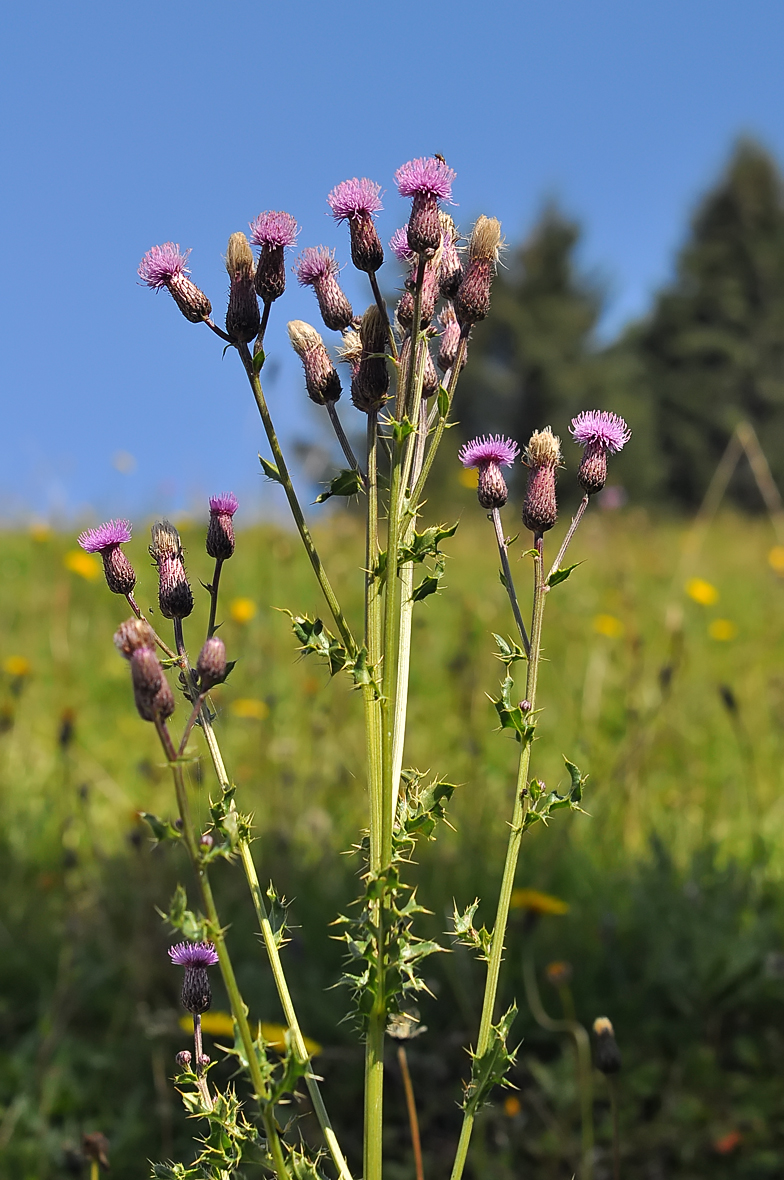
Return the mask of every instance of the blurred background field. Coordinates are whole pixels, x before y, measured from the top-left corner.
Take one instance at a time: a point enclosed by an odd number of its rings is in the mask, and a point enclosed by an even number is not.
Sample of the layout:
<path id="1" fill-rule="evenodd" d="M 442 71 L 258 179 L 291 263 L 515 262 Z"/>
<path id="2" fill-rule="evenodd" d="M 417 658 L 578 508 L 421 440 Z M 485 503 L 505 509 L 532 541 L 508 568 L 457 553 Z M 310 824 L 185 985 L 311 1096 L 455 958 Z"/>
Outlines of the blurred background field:
<path id="1" fill-rule="evenodd" d="M 784 710 L 782 555 L 769 520 L 725 512 L 711 525 L 700 552 L 684 556 L 688 524 L 641 508 L 593 508 L 573 547 L 581 567 L 549 597 L 535 774 L 552 785 L 565 784 L 564 753 L 589 774 L 585 815 L 562 815 L 526 836 L 517 885 L 557 897 L 569 911 L 533 919 L 519 899 L 509 943 L 503 1000 L 518 1000 L 516 1091 L 499 1091 L 480 1122 L 472 1175 L 569 1177 L 579 1153 L 579 1128 L 571 1046 L 533 1022 L 521 980 L 523 955 L 534 958 L 544 1005 L 557 1017 L 563 997 L 547 983 L 543 969 L 554 959 L 572 963 L 575 1011 L 586 1025 L 600 1014 L 612 1018 L 624 1057 L 620 1086 L 625 1169 L 634 1177 L 775 1176 L 784 1168 L 784 950 L 782 757 Z M 146 1175 L 146 1159 L 187 1152 L 191 1133 L 169 1081 L 174 1055 L 188 1040 L 179 1023 L 178 980 L 165 955 L 169 936 L 157 913 L 189 870 L 175 848 L 152 848 L 138 809 L 173 815 L 171 789 L 152 730 L 135 715 L 125 666 L 110 641 L 123 604 L 107 592 L 99 566 L 67 537 L 42 530 L 3 534 L 0 550 L 2 867 L 0 878 L 0 1175 L 14 1178 L 77 1175 L 80 1134 L 100 1129 L 112 1143 L 112 1172 L 121 1179 Z M 242 531 L 222 589 L 223 636 L 238 667 L 215 696 L 222 744 L 244 807 L 255 812 L 259 874 L 292 900 L 293 939 L 285 954 L 304 1029 L 322 1047 L 318 1062 L 353 1159 L 359 1158 L 350 1117 L 361 1095 L 361 1048 L 344 1016 L 349 996 L 334 989 L 342 954 L 327 925 L 356 895 L 358 860 L 346 855 L 365 819 L 360 699 L 313 661 L 299 661 L 283 607 L 316 614 L 321 607 L 296 537 L 275 527 Z M 491 633 L 511 631 L 490 529 L 470 490 L 449 473 L 442 507 L 462 523 L 449 547 L 446 591 L 425 603 L 416 622 L 408 763 L 458 783 L 447 829 L 417 857 L 421 899 L 433 912 L 422 930 L 440 936 L 452 906 L 482 897 L 479 920 L 492 924 L 517 754 L 487 699 L 500 678 Z M 421 1004 L 425 1032 L 408 1046 L 422 1122 L 428 1176 L 444 1175 L 457 1129 L 459 1086 L 475 1025 L 483 968 L 460 948 L 430 961 L 427 976 L 435 998 Z M 231 939 L 252 1018 L 274 1025 L 281 1017 L 239 871 L 223 864 L 216 872 L 220 912 L 232 922 Z M 349 611 L 355 615 L 362 547 L 359 522 L 349 511 L 329 518 L 318 538 Z M 390 1049 L 390 1177 L 412 1175 L 400 1077 Z M 127 550 L 140 574 L 139 603 L 154 604 L 155 583 L 141 527 Z M 209 580 L 202 526 L 186 523 L 183 532 L 191 578 Z M 193 806 L 206 825 L 211 767 L 199 756 L 190 769 Z M 598 1175 L 609 1175 L 607 1094 L 597 1074 Z M 203 593 L 185 636 L 196 648 L 207 616 Z M 214 1009 L 227 1008 L 218 983 Z"/>

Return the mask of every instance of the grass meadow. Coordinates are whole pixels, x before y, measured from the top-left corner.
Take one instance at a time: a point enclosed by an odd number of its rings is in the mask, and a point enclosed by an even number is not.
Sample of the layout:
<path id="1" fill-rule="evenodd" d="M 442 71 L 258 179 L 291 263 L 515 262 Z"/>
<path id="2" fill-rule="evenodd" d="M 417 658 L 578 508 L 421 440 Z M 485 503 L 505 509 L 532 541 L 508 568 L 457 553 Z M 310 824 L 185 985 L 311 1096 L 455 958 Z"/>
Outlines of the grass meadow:
<path id="1" fill-rule="evenodd" d="M 580 1155 L 579 1109 L 571 1041 L 536 1024 L 526 999 L 522 962 L 533 961 L 543 1005 L 554 1018 L 571 1008 L 587 1027 L 599 1014 L 611 1017 L 624 1059 L 618 1081 L 624 1176 L 637 1178 L 760 1177 L 784 1175 L 784 596 L 783 559 L 769 522 L 726 513 L 713 522 L 700 548 L 690 547 L 690 523 L 633 509 L 590 512 L 570 558 L 583 563 L 548 599 L 534 774 L 553 786 L 566 783 L 563 754 L 589 775 L 584 815 L 563 813 L 526 835 L 516 884 L 561 898 L 569 910 L 537 918 L 519 904 L 508 942 L 502 1001 L 517 1001 L 515 1089 L 499 1091 L 481 1117 L 470 1162 L 471 1177 L 570 1180 Z M 178 974 L 167 961 L 168 932 L 156 912 L 190 871 L 176 847 L 153 848 L 137 811 L 174 815 L 172 789 L 153 730 L 136 716 L 125 663 L 111 644 L 125 604 L 108 592 L 96 561 L 77 551 L 73 537 L 40 530 L 3 533 L 0 549 L 0 1177 L 35 1180 L 82 1174 L 78 1151 L 83 1131 L 108 1135 L 115 1180 L 147 1176 L 149 1159 L 186 1158 L 193 1133 L 169 1080 L 188 1035 L 179 1025 Z M 284 955 L 305 1032 L 318 1043 L 328 1102 L 354 1168 L 362 1156 L 353 1117 L 361 1105 L 362 1049 L 346 1015 L 350 998 L 336 983 L 343 954 L 328 925 L 358 892 L 358 859 L 348 853 L 365 819 L 361 698 L 315 662 L 300 659 L 284 612 L 322 612 L 312 575 L 295 536 L 275 526 L 240 531 L 235 557 L 224 567 L 220 616 L 229 657 L 239 659 L 230 681 L 215 692 L 220 740 L 243 807 L 255 813 L 258 871 L 292 901 L 293 938 Z M 425 601 L 415 618 L 409 740 L 405 762 L 457 782 L 448 829 L 421 851 L 413 872 L 428 910 L 420 932 L 442 936 L 453 899 L 462 907 L 480 896 L 479 920 L 492 925 L 516 769 L 516 745 L 498 730 L 491 703 L 501 674 L 491 633 L 512 631 L 490 526 L 466 489 L 441 593 Z M 407 1048 L 419 1105 L 427 1180 L 446 1177 L 459 1125 L 458 1101 L 481 999 L 482 967 L 464 947 L 427 961 L 432 997 L 421 1004 L 422 1033 Z M 274 1025 L 281 1015 L 240 870 L 220 863 L 214 878 L 252 1018 Z M 362 526 L 348 513 L 332 515 L 316 537 L 349 616 L 361 612 Z M 414 1177 L 394 1045 L 389 1050 L 389 1180 Z M 611 1176 L 609 1096 L 603 1075 L 594 1075 L 597 1179 Z M 155 580 L 140 527 L 127 549 L 139 575 L 139 604 L 154 604 Z M 211 573 L 200 526 L 182 525 L 193 585 Z M 193 808 L 207 824 L 211 766 L 197 757 L 189 768 Z M 208 596 L 200 591 L 185 639 L 198 650 L 206 623 Z M 572 983 L 554 989 L 544 969 L 560 959 L 572 965 Z M 226 1002 L 216 978 L 214 1037 Z M 521 595 L 530 575 L 524 560 L 514 566 Z M 312 1130 L 305 1102 L 297 1113 Z"/>

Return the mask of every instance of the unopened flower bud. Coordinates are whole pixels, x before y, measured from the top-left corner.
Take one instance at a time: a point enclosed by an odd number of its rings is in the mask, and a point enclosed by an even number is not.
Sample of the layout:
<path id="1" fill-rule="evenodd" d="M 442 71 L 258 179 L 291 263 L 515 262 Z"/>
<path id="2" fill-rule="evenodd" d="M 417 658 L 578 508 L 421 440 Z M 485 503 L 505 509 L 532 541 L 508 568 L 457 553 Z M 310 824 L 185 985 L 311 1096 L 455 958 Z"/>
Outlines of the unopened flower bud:
<path id="1" fill-rule="evenodd" d="M 379 410 L 386 400 L 389 388 L 390 380 L 385 353 L 387 342 L 387 324 L 378 307 L 373 303 L 367 308 L 360 325 L 359 334 L 361 345 L 361 354 L 357 369 L 352 379 L 351 392 L 353 404 L 360 410 L 366 413 Z"/>
<path id="2" fill-rule="evenodd" d="M 130 659 L 134 651 L 142 647 L 154 649 L 155 643 L 155 635 L 153 629 L 145 619 L 132 618 L 123 622 L 118 628 L 114 635 L 114 642 L 117 649 L 126 659 Z"/>
<path id="3" fill-rule="evenodd" d="M 131 539 L 131 524 L 126 520 L 111 520 L 94 529 L 86 530 L 78 536 L 78 543 L 87 553 L 99 552 L 102 559 L 106 581 L 111 592 L 126 596 L 133 591 L 136 581 L 136 576 L 133 567 L 120 546 Z"/>
<path id="4" fill-rule="evenodd" d="M 138 269 L 139 276 L 148 287 L 154 290 L 167 289 L 177 304 L 182 313 L 190 322 L 199 323 L 210 317 L 212 308 L 209 299 L 188 277 L 187 260 L 190 250 L 182 252 L 178 244 L 169 242 L 159 246 L 155 246 L 145 254 Z"/>
<path id="5" fill-rule="evenodd" d="M 162 615 L 169 619 L 186 617 L 191 613 L 194 603 L 192 592 L 185 569 L 180 535 L 175 527 L 169 522 L 165 520 L 152 525 L 152 541 L 149 551 L 157 566 L 159 577 L 159 603 Z"/>
<path id="6" fill-rule="evenodd" d="M 176 1063 L 180 1069 L 186 1070 L 190 1068 L 192 1057 L 191 1053 L 187 1050 L 179 1051 L 175 1058 Z"/>
<path id="7" fill-rule="evenodd" d="M 341 331 L 349 327 L 353 319 L 353 311 L 349 302 L 338 282 L 336 276 L 340 269 L 333 252 L 323 246 L 303 250 L 294 267 L 300 285 L 313 287 L 325 325 L 332 330 Z"/>
<path id="8" fill-rule="evenodd" d="M 441 226 L 439 218 L 439 201 L 449 200 L 451 196 L 451 186 L 457 174 L 443 161 L 434 157 L 411 160 L 396 171 L 395 180 L 401 195 L 414 198 L 407 233 L 408 243 L 412 251 L 422 256 L 431 257 L 441 244 Z"/>
<path id="9" fill-rule="evenodd" d="M 284 253 L 285 248 L 295 246 L 298 231 L 295 219 L 290 214 L 280 211 L 268 211 L 259 215 L 251 225 L 251 241 L 262 248 L 256 268 L 255 277 L 255 289 L 264 302 L 269 304 L 279 298 L 284 292 L 286 283 Z"/>
<path id="10" fill-rule="evenodd" d="M 617 1044 L 612 1024 L 608 1018 L 600 1017 L 593 1022 L 593 1031 L 595 1035 L 595 1063 L 597 1068 L 606 1075 L 615 1073 L 620 1070 L 622 1062 L 620 1051 Z"/>
<path id="11" fill-rule="evenodd" d="M 200 652 L 196 666 L 196 670 L 199 677 L 199 687 L 201 692 L 205 692 L 225 680 L 227 666 L 225 646 L 222 639 L 217 636 L 212 636 L 206 640 Z"/>
<path id="12" fill-rule="evenodd" d="M 446 374 L 454 365 L 456 361 L 462 333 L 461 328 L 457 320 L 452 303 L 446 303 L 437 321 L 442 327 L 437 362 L 439 369 Z M 461 369 L 465 366 L 467 359 L 467 347 L 464 346 L 462 354 Z"/>
<path id="13" fill-rule="evenodd" d="M 214 837 L 208 832 L 204 832 L 200 838 L 199 843 L 202 848 L 208 850 L 212 848 L 214 844 Z"/>
<path id="14" fill-rule="evenodd" d="M 456 315 L 461 324 L 472 325 L 485 318 L 489 310 L 492 279 L 495 273 L 499 251 L 502 245 L 500 221 L 482 215 L 475 224 L 469 244 L 469 260 L 466 273 L 454 297 Z"/>
<path id="15" fill-rule="evenodd" d="M 205 1067 L 210 1064 L 211 1059 L 209 1055 L 202 1053 L 199 1059 L 199 1063 L 201 1067 Z"/>
<path id="16" fill-rule="evenodd" d="M 142 719 L 151 722 L 158 720 L 166 720 L 174 711 L 174 698 L 156 653 L 149 647 L 140 647 L 133 651 L 130 661 L 135 704 Z"/>
<path id="17" fill-rule="evenodd" d="M 248 240 L 244 233 L 238 232 L 231 235 L 228 244 L 225 262 L 230 279 L 230 289 L 228 307 L 226 317 L 226 331 L 233 340 L 246 344 L 251 342 L 257 335 L 260 327 L 260 315 L 254 280 L 254 259 Z"/>
<path id="18" fill-rule="evenodd" d="M 553 527 L 557 518 L 557 507 L 555 487 L 555 471 L 561 460 L 560 439 L 553 435 L 550 427 L 546 427 L 542 432 L 535 431 L 532 435 L 524 456 L 524 462 L 529 468 L 528 485 L 522 513 L 523 524 L 535 534 L 541 534 Z"/>
<path id="19" fill-rule="evenodd" d="M 439 281 L 440 291 L 444 298 L 453 299 L 463 279 L 463 271 L 462 262 L 457 247 L 459 233 L 450 215 L 442 211 L 440 215 L 440 222 L 442 233 L 442 249 L 439 270 Z"/>
<path id="20" fill-rule="evenodd" d="M 307 391 L 312 401 L 319 405 L 337 401 L 341 394 L 341 385 L 339 377 L 321 336 L 312 326 L 301 320 L 295 320 L 288 323 L 288 332 L 292 347 L 302 359 Z"/>
<path id="21" fill-rule="evenodd" d="M 209 555 L 217 560 L 224 561 L 229 559 L 233 555 L 235 546 L 235 536 L 233 526 L 233 517 L 238 507 L 238 502 L 234 494 L 229 492 L 210 497 L 210 520 L 206 540 L 206 549 Z"/>
<path id="22" fill-rule="evenodd" d="M 383 208 L 379 196 L 381 186 L 366 178 L 355 178 L 339 184 L 328 196 L 327 200 L 337 221 L 348 220 L 350 231 L 352 260 L 357 269 L 369 273 L 374 273 L 383 265 L 384 253 L 372 216 Z"/>

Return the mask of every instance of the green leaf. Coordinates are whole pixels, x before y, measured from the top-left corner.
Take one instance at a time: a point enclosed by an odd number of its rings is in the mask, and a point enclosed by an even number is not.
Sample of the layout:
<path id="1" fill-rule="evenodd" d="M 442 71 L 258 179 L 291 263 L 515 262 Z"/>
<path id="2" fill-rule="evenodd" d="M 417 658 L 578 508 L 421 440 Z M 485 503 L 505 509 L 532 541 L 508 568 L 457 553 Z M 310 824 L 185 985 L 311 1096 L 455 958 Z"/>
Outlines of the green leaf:
<path id="1" fill-rule="evenodd" d="M 564 756 L 564 762 L 569 773 L 571 781 L 570 802 L 576 804 L 582 802 L 583 789 L 588 776 L 583 776 L 577 766 Z"/>
<path id="2" fill-rule="evenodd" d="M 408 418 L 404 417 L 401 421 L 394 421 L 392 431 L 393 439 L 397 444 L 401 444 L 414 430 L 414 426 Z"/>
<path id="3" fill-rule="evenodd" d="M 162 819 L 154 814 L 143 811 L 139 811 L 140 818 L 146 822 L 150 828 L 156 842 L 160 843 L 169 840 L 178 840 L 182 838 L 182 833 L 170 821 Z"/>
<path id="4" fill-rule="evenodd" d="M 437 405 L 439 416 L 443 420 L 446 416 L 449 409 L 449 394 L 447 389 L 440 383 L 437 398 Z"/>
<path id="5" fill-rule="evenodd" d="M 359 472 L 353 469 L 344 469 L 330 481 L 326 491 L 320 494 L 314 502 L 318 504 L 324 502 L 334 495 L 348 497 L 358 494 L 363 488 L 362 478 Z"/>
<path id="6" fill-rule="evenodd" d="M 513 1022 L 517 1014 L 517 1006 L 513 1004 L 495 1026 L 491 1026 L 490 1043 L 487 1049 L 480 1057 L 472 1054 L 472 1067 L 471 1078 L 464 1093 L 463 1108 L 469 1115 L 474 1115 L 487 1102 L 494 1085 L 505 1084 L 506 1073 L 516 1060 L 516 1050 L 508 1051 L 506 1042 Z"/>
<path id="7" fill-rule="evenodd" d="M 264 364 L 266 357 L 263 349 L 259 349 L 259 351 L 254 354 L 252 360 L 252 364 L 254 373 L 258 374 L 261 370 Z"/>
<path id="8" fill-rule="evenodd" d="M 490 698 L 497 712 L 502 729 L 514 729 L 517 740 L 526 745 L 533 741 L 535 733 L 535 724 L 530 719 L 530 714 L 524 713 L 520 706 L 511 701 L 511 691 L 514 686 L 514 682 L 508 674 L 501 686 L 501 695 L 498 699 Z"/>
<path id="9" fill-rule="evenodd" d="M 499 650 L 494 654 L 509 670 L 514 663 L 523 660 L 527 659 L 524 649 L 518 643 L 513 640 L 509 640 L 493 632 L 493 636 Z"/>
<path id="10" fill-rule="evenodd" d="M 563 568 L 556 569 L 547 579 L 547 586 L 552 587 L 564 581 L 570 576 L 571 572 L 579 566 L 582 562 L 577 562 L 570 566 Z"/>
<path id="11" fill-rule="evenodd" d="M 399 553 L 400 565 L 407 562 L 420 563 L 429 558 L 444 557 L 439 548 L 440 542 L 453 536 L 457 530 L 459 522 L 451 526 L 441 525 L 430 526 L 421 533 L 414 531 L 413 537 L 409 545 L 401 547 Z"/>
<path id="12" fill-rule="evenodd" d="M 351 662 L 348 657 L 346 650 L 328 630 L 319 618 L 312 620 L 306 616 L 295 616 L 289 611 L 285 611 L 290 617 L 293 630 L 300 644 L 300 649 L 303 655 L 313 653 L 325 660 L 329 667 L 332 676 L 343 670 L 351 667 Z"/>
<path id="13" fill-rule="evenodd" d="M 276 465 L 270 462 L 260 455 L 258 456 L 265 475 L 271 480 L 282 484 L 282 479 Z"/>
<path id="14" fill-rule="evenodd" d="M 413 591 L 411 597 L 414 602 L 421 601 L 438 591 L 440 582 L 442 575 L 442 571 L 437 574 L 426 576 L 418 586 Z"/>

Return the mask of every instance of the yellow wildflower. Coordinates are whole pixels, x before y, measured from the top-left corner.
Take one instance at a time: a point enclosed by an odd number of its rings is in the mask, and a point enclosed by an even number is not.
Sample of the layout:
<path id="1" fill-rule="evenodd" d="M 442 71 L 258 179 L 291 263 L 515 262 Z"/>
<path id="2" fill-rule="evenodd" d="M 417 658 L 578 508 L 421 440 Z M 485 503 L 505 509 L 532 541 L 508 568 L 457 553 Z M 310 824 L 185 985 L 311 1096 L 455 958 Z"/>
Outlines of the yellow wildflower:
<path id="1" fill-rule="evenodd" d="M 511 902 L 511 908 L 522 909 L 541 914 L 563 914 L 569 911 L 569 904 L 561 899 L 538 890 L 527 888 L 518 888 L 512 891 Z"/>
<path id="2" fill-rule="evenodd" d="M 771 548 L 768 554 L 768 561 L 770 566 L 777 574 L 784 575 L 784 546 L 778 545 Z"/>
<path id="3" fill-rule="evenodd" d="M 14 678 L 21 678 L 30 675 L 32 669 L 30 661 L 26 657 L 15 655 L 9 655 L 3 662 L 3 669 L 5 673 Z"/>
<path id="4" fill-rule="evenodd" d="M 100 577 L 102 568 L 101 563 L 94 555 L 85 552 L 80 549 L 68 550 L 63 559 L 63 564 L 68 570 L 89 581 L 94 581 Z"/>
<path id="5" fill-rule="evenodd" d="M 240 597 L 232 600 L 229 609 L 230 615 L 233 621 L 239 624 L 244 625 L 251 621 L 257 612 L 257 607 L 254 601 L 245 597 Z"/>
<path id="6" fill-rule="evenodd" d="M 713 639 L 719 641 L 728 641 L 734 639 L 737 634 L 737 626 L 733 621 L 726 619 L 715 619 L 710 624 L 708 628 L 709 636 Z"/>
<path id="7" fill-rule="evenodd" d="M 712 605 L 718 601 L 719 595 L 717 588 L 710 583 L 703 579 L 694 577 L 688 580 L 685 586 L 686 593 L 696 602 L 701 605 L 708 606 Z"/>
<path id="8" fill-rule="evenodd" d="M 230 709 L 233 715 L 244 719 L 263 720 L 267 718 L 270 712 L 269 707 L 264 700 L 249 698 L 241 698 L 231 702 Z"/>
<path id="9" fill-rule="evenodd" d="M 607 614 L 600 614 L 594 617 L 593 623 L 593 627 L 596 632 L 609 638 L 617 638 L 623 635 L 625 630 L 624 625 L 621 620 L 614 616 Z"/>
<path id="10" fill-rule="evenodd" d="M 206 1011 L 201 1018 L 201 1025 L 203 1032 L 213 1037 L 234 1038 L 234 1025 L 232 1015 L 224 1011 Z M 269 1022 L 262 1022 L 257 1025 L 257 1030 L 270 1047 L 281 1053 L 285 1051 L 285 1043 L 286 1025 Z M 303 1037 L 305 1046 L 309 1056 L 316 1056 L 322 1052 L 322 1045 L 307 1037 Z M 185 1013 L 179 1020 L 179 1026 L 186 1032 L 193 1032 L 193 1017 Z"/>

